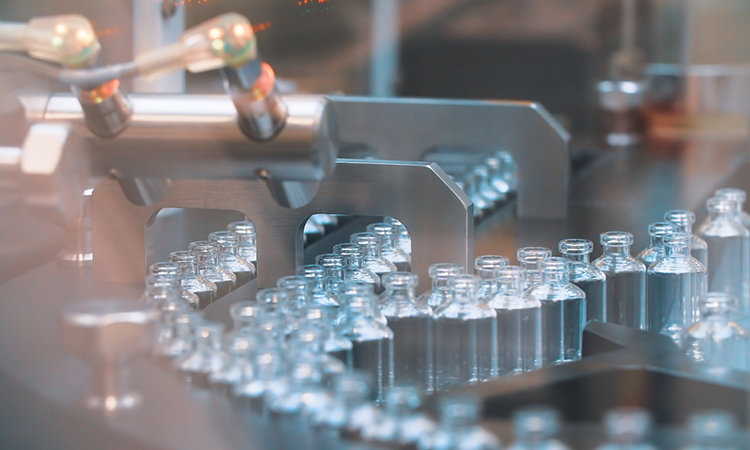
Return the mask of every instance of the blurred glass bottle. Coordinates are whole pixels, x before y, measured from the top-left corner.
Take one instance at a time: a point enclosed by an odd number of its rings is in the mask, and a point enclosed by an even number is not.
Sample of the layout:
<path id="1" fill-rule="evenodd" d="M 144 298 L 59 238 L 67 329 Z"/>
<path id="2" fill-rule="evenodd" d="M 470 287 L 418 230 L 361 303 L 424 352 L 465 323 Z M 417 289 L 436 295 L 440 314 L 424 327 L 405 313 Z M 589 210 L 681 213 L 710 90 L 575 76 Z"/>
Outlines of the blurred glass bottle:
<path id="1" fill-rule="evenodd" d="M 232 272 L 236 278 L 236 284 L 235 288 L 239 287 L 256 278 L 256 269 L 254 264 L 246 260 L 239 255 L 239 244 L 240 238 L 238 234 L 230 231 L 217 231 L 209 234 L 209 241 L 213 242 L 219 245 L 220 249 L 217 257 L 217 261 L 220 266 Z"/>
<path id="2" fill-rule="evenodd" d="M 181 295 L 181 281 L 179 275 L 155 275 L 151 274 L 146 277 L 145 284 L 145 291 L 142 297 L 142 300 L 160 312 L 160 320 L 165 321 L 169 321 L 171 316 L 177 313 L 187 312 L 193 309 L 193 305 L 189 304 Z"/>
<path id="3" fill-rule="evenodd" d="M 241 221 L 237 222 L 233 222 L 228 225 L 227 230 L 237 233 L 240 237 L 240 241 L 238 245 L 238 254 L 247 261 L 255 265 L 257 270 L 257 240 L 256 231 L 253 223 L 249 221 Z"/>
<path id="4" fill-rule="evenodd" d="M 342 304 L 342 308 L 344 319 L 349 316 L 346 306 L 352 298 L 356 300 L 361 296 L 368 295 L 373 293 L 372 284 L 360 281 L 346 281 L 339 286 L 339 297 Z M 386 326 L 388 322 L 378 306 L 379 301 L 376 301 L 373 313 L 374 320 Z"/>
<path id="5" fill-rule="evenodd" d="M 586 321 L 595 320 L 606 322 L 606 275 L 597 267 L 588 261 L 593 250 L 593 243 L 585 239 L 566 239 L 559 242 L 558 248 L 562 256 L 570 262 L 569 281 L 581 289 L 586 294 Z"/>
<path id="6" fill-rule="evenodd" d="M 695 215 L 692 211 L 680 210 L 672 210 L 665 213 L 664 220 L 673 224 L 678 227 L 678 231 L 693 234 L 692 227 L 696 220 Z M 707 242 L 699 236 L 694 234 L 694 239 L 691 248 L 691 255 L 695 258 L 699 260 L 702 264 L 708 268 L 708 250 Z"/>
<path id="7" fill-rule="evenodd" d="M 604 423 L 607 435 L 607 443 L 597 447 L 597 450 L 656 450 L 656 447 L 652 445 L 648 442 L 648 437 L 650 432 L 653 419 L 650 413 L 642 408 L 632 407 L 620 407 L 609 411 L 605 414 Z"/>
<path id="8" fill-rule="evenodd" d="M 323 307 L 313 305 L 306 308 L 304 314 L 304 322 L 303 326 L 306 328 L 313 327 L 319 330 L 324 334 L 322 342 L 322 349 L 328 354 L 344 363 L 346 366 L 351 367 L 352 363 L 351 356 L 353 346 L 351 342 L 336 332 L 331 322 L 330 309 Z"/>
<path id="9" fill-rule="evenodd" d="M 261 344 L 255 321 L 262 312 L 262 305 L 255 302 L 243 301 L 232 305 L 229 311 L 233 324 L 232 331 L 224 335 L 224 348 L 229 357 L 226 363 L 217 371 L 212 372 L 209 376 L 209 383 L 215 391 L 230 396 L 234 395 L 235 387 L 241 383 L 252 378 L 254 374 L 253 363 L 255 352 Z"/>
<path id="10" fill-rule="evenodd" d="M 359 371 L 354 371 L 337 376 L 333 382 L 333 391 L 334 395 L 333 404 L 312 418 L 314 422 L 322 430 L 327 431 L 330 436 L 338 436 L 348 439 L 359 439 L 361 430 L 375 423 L 381 413 L 379 409 L 371 403 L 370 377 L 366 373 Z"/>
<path id="11" fill-rule="evenodd" d="M 270 402 L 282 396 L 289 388 L 287 373 L 287 368 L 282 346 L 274 338 L 262 340 L 260 347 L 255 350 L 253 364 L 253 377 L 243 381 L 235 386 L 233 396 L 236 404 L 241 410 L 258 414 L 265 414 Z"/>
<path id="12" fill-rule="evenodd" d="M 555 257 L 550 257 L 541 261 L 542 281 L 529 289 L 527 294 L 541 303 L 542 351 L 542 366 L 556 365 L 581 359 L 582 332 L 585 324 L 586 306 L 586 300 L 585 293 L 579 288 L 569 282 L 569 261 L 563 258 Z"/>
<path id="13" fill-rule="evenodd" d="M 157 365 L 168 370 L 173 370 L 175 367 L 174 363 L 194 350 L 194 331 L 201 318 L 194 313 L 180 313 L 175 315 L 170 325 L 170 329 L 168 334 L 162 333 L 153 350 L 152 357 Z"/>
<path id="14" fill-rule="evenodd" d="M 483 165 L 478 165 L 473 168 L 473 172 L 477 175 L 478 179 L 478 186 L 477 186 L 479 194 L 489 201 L 495 207 L 501 202 L 505 200 L 505 194 L 497 190 L 491 183 L 489 169 Z"/>
<path id="15" fill-rule="evenodd" d="M 149 268 L 149 274 L 158 276 L 167 275 L 178 276 L 181 280 L 182 276 L 182 269 L 179 264 L 172 262 L 159 262 L 152 264 Z M 196 294 L 186 289 L 181 286 L 181 295 L 184 300 L 190 304 L 193 309 L 199 309 L 200 300 Z"/>
<path id="16" fill-rule="evenodd" d="M 323 384 L 323 375 L 318 361 L 314 358 L 307 356 L 303 356 L 295 359 L 290 366 L 288 381 L 288 388 L 282 393 L 269 399 L 268 410 L 276 419 L 307 419 L 329 407 L 332 398 Z M 312 431 L 305 427 L 307 420 L 295 420 L 295 440 L 301 440 L 299 434 Z M 280 436 L 282 441 L 289 436 Z"/>
<path id="17" fill-rule="evenodd" d="M 440 421 L 436 431 L 429 433 L 424 433 L 419 439 L 417 449 L 422 450 L 501 450 L 501 444 L 498 438 L 481 427 L 479 423 L 481 416 L 481 405 L 478 399 L 466 394 L 448 394 L 438 399 L 438 407 L 440 414 Z"/>
<path id="18" fill-rule="evenodd" d="M 496 278 L 498 285 L 498 289 L 494 296 L 486 304 L 494 309 L 497 315 L 498 361 L 499 376 L 513 375 L 538 369 L 542 367 L 542 340 L 541 317 L 541 302 L 524 291 L 525 269 L 517 266 L 507 266 L 496 270 Z"/>
<path id="19" fill-rule="evenodd" d="M 708 200 L 707 205 L 710 219 L 699 228 L 698 233 L 708 245 L 708 292 L 725 292 L 741 300 L 744 310 L 750 298 L 750 232 L 736 219 L 736 202 L 725 198 L 713 198 Z"/>
<path id="20" fill-rule="evenodd" d="M 544 259 L 552 256 L 552 252 L 550 249 L 543 247 L 525 247 L 517 250 L 517 259 L 519 262 L 520 266 L 527 270 L 524 288 L 528 289 L 535 284 L 541 282 L 542 274 L 538 264 Z"/>
<path id="21" fill-rule="evenodd" d="M 498 284 L 495 278 L 495 273 L 499 268 L 507 266 L 509 262 L 508 258 L 498 255 L 484 255 L 474 258 L 474 273 L 481 278 L 481 282 L 479 292 L 479 299 L 485 303 L 489 301 L 497 291 Z"/>
<path id="22" fill-rule="evenodd" d="M 600 242 L 603 247 L 603 254 L 592 263 L 606 275 L 606 304 L 607 322 L 645 330 L 647 326 L 646 317 L 646 266 L 630 256 L 630 248 L 633 242 L 633 235 L 626 232 L 613 231 L 600 234 Z"/>
<path id="23" fill-rule="evenodd" d="M 222 342 L 223 324 L 205 321 L 196 327 L 194 339 L 194 347 L 192 351 L 180 359 L 175 361 L 175 367 L 181 376 L 186 382 L 194 387 L 206 389 L 210 387 L 208 382 L 209 374 L 213 372 L 221 369 L 228 359 L 228 355 L 223 351 Z"/>
<path id="24" fill-rule="evenodd" d="M 297 359 L 304 358 L 309 358 L 314 359 L 322 374 L 322 383 L 328 385 L 334 377 L 347 371 L 347 364 L 340 359 L 335 357 L 324 351 L 324 343 L 328 335 L 327 331 L 315 326 L 303 325 L 294 331 L 288 338 L 289 351 L 287 356 L 289 360 L 288 364 L 291 366 Z"/>
<path id="25" fill-rule="evenodd" d="M 418 303 L 414 291 L 418 283 L 418 275 L 405 272 L 396 272 L 384 275 L 385 295 L 380 301 L 380 312 L 386 317 L 388 327 L 394 332 L 393 344 L 394 350 L 394 385 L 401 385 L 408 384 L 416 386 L 428 393 L 433 392 L 433 360 L 432 353 L 433 349 L 432 310 L 426 303 Z"/>
<path id="26" fill-rule="evenodd" d="M 667 251 L 663 241 L 663 238 L 668 234 L 681 231 L 672 222 L 657 222 L 649 225 L 648 227 L 648 231 L 650 238 L 650 245 L 637 255 L 637 259 L 644 263 L 647 269 L 656 261 L 666 256 Z"/>
<path id="27" fill-rule="evenodd" d="M 353 233 L 350 237 L 350 242 L 358 245 L 363 249 L 362 267 L 371 271 L 381 277 L 381 281 L 384 274 L 397 271 L 396 265 L 382 257 L 381 253 L 382 237 L 374 233 L 369 232 Z"/>
<path id="28" fill-rule="evenodd" d="M 734 200 L 736 203 L 736 217 L 741 224 L 746 228 L 750 229 L 750 214 L 749 214 L 743 210 L 743 206 L 746 200 L 746 193 L 744 190 L 733 188 L 725 188 L 715 191 L 715 197 L 722 198 L 726 198 L 730 200 Z"/>
<path id="29" fill-rule="evenodd" d="M 494 206 L 494 203 L 485 197 L 480 193 L 481 175 L 473 170 L 470 170 L 462 176 L 456 178 L 457 184 L 465 193 L 474 204 L 474 218 L 479 219 L 485 217 Z"/>
<path id="30" fill-rule="evenodd" d="M 489 180 L 494 189 L 501 193 L 503 196 L 502 201 L 506 200 L 508 196 L 512 191 L 511 182 L 513 181 L 508 179 L 508 175 L 504 170 L 505 163 L 499 158 L 495 157 L 490 157 L 485 160 L 485 164 L 489 170 Z"/>
<path id="31" fill-rule="evenodd" d="M 198 257 L 198 265 L 199 271 L 202 276 L 216 284 L 217 288 L 217 299 L 226 295 L 232 291 L 236 285 L 236 276 L 229 270 L 220 266 L 218 262 L 219 245 L 208 241 L 196 241 L 189 244 L 188 251 L 195 253 Z"/>
<path id="32" fill-rule="evenodd" d="M 377 419 L 361 430 L 362 440 L 375 442 L 380 444 L 403 445 L 415 445 L 421 435 L 433 432 L 436 428 L 434 423 L 418 410 L 421 404 L 420 390 L 413 386 L 394 386 L 387 391 L 382 414 L 378 415 Z"/>
<path id="33" fill-rule="evenodd" d="M 711 368 L 745 370 L 750 368 L 748 353 L 750 349 L 750 336 L 744 328 L 732 320 L 732 315 L 738 308 L 737 300 L 730 295 L 723 293 L 710 292 L 702 297 L 699 302 L 701 319 L 687 328 L 682 337 L 682 348 L 691 359 L 700 364 Z"/>
<path id="34" fill-rule="evenodd" d="M 217 288 L 216 284 L 206 278 L 199 273 L 198 266 L 198 256 L 192 252 L 186 251 L 177 251 L 170 253 L 170 261 L 174 262 L 180 265 L 181 271 L 181 283 L 182 287 L 198 296 L 199 300 L 199 309 L 203 309 L 212 303 L 217 297 Z"/>
<path id="35" fill-rule="evenodd" d="M 339 305 L 336 296 L 332 295 L 326 288 L 326 269 L 322 266 L 318 264 L 311 264 L 298 267 L 297 272 L 297 276 L 303 276 L 312 282 L 312 290 L 310 296 L 311 304 L 318 305 L 322 307 L 327 307 L 333 311 L 337 310 Z"/>
<path id="36" fill-rule="evenodd" d="M 441 305 L 450 300 L 451 296 L 448 285 L 448 281 L 451 276 L 463 273 L 463 269 L 460 265 L 451 263 L 440 263 L 429 266 L 428 273 L 432 281 L 432 288 L 421 295 L 418 299 L 418 303 L 424 303 L 431 307 L 434 311 Z"/>
<path id="37" fill-rule="evenodd" d="M 449 277 L 449 287 L 453 293 L 452 299 L 438 307 L 434 313 L 435 387 L 436 391 L 443 391 L 469 384 L 474 384 L 497 377 L 497 324 L 495 311 L 478 299 L 480 280 L 476 275 L 461 274 Z"/>
<path id="38" fill-rule="evenodd" d="M 411 237 L 407 229 L 403 223 L 396 219 L 391 217 L 384 217 L 383 222 L 393 225 L 396 229 L 396 233 L 394 239 L 394 246 L 399 249 L 403 251 L 411 257 L 412 251 Z"/>
<path id="39" fill-rule="evenodd" d="M 318 265 L 322 266 L 325 270 L 325 276 L 324 287 L 327 294 L 338 301 L 338 288 L 340 284 L 344 282 L 344 272 L 346 268 L 346 261 L 344 257 L 340 255 L 330 254 L 317 255 L 315 260 Z"/>
<path id="40" fill-rule="evenodd" d="M 372 284 L 374 292 L 378 293 L 382 293 L 381 280 L 379 276 L 370 270 L 363 267 L 362 259 L 364 254 L 363 249 L 359 245 L 352 243 L 342 243 L 334 245 L 333 253 L 344 257 L 346 264 L 346 268 L 344 272 L 344 281 L 360 281 Z"/>
<path id="41" fill-rule="evenodd" d="M 649 323 L 649 330 L 667 335 L 673 339 L 679 345 L 684 330 L 698 319 L 698 300 L 706 292 L 707 280 L 706 268 L 696 259 L 690 255 L 690 245 L 693 238 L 692 234 L 684 233 L 671 233 L 664 238 L 664 243 L 667 248 L 667 253 L 665 257 L 652 264 L 647 271 L 648 282 L 647 307 L 647 315 Z"/>
<path id="42" fill-rule="evenodd" d="M 382 222 L 371 224 L 367 226 L 366 230 L 382 237 L 381 254 L 382 257 L 396 266 L 397 271 L 406 272 L 411 271 L 411 256 L 400 248 L 396 247 L 394 242 L 397 234 L 397 227 L 391 224 Z"/>
<path id="43" fill-rule="evenodd" d="M 513 413 L 513 426 L 515 441 L 512 445 L 508 447 L 508 450 L 567 450 L 570 448 L 556 438 L 560 428 L 560 421 L 558 413 L 554 410 L 548 407 L 538 406 L 531 406 L 518 410 Z"/>
<path id="44" fill-rule="evenodd" d="M 386 390 L 393 385 L 393 339 L 394 335 L 392 330 L 375 319 L 375 311 L 377 299 L 374 293 L 349 294 L 346 298 L 347 318 L 339 328 L 339 333 L 352 342 L 352 368 L 364 371 L 373 377 L 375 384 L 375 398 L 378 403 L 383 401 Z"/>
<path id="45" fill-rule="evenodd" d="M 684 450 L 739 450 L 747 447 L 747 442 L 738 437 L 734 416 L 730 412 L 719 410 L 704 410 L 691 414 L 688 425 L 691 443 L 684 448 Z"/>
<path id="46" fill-rule="evenodd" d="M 313 286 L 313 282 L 307 278 L 302 276 L 285 276 L 277 280 L 277 287 L 286 291 L 286 300 L 283 304 L 281 310 L 287 323 L 287 328 L 286 333 L 289 334 L 298 328 L 304 320 L 304 311 L 309 305 Z"/>

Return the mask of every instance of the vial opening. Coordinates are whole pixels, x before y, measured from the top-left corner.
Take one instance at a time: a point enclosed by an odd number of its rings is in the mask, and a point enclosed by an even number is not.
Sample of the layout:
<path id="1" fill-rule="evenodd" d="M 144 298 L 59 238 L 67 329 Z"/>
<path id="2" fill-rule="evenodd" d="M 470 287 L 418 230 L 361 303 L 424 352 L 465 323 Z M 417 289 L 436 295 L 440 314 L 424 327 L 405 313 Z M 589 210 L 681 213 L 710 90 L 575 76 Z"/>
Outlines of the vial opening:
<path id="1" fill-rule="evenodd" d="M 615 247 L 616 246 L 632 246 L 634 238 L 632 234 L 627 232 L 617 231 L 611 231 L 600 234 L 600 243 L 605 246 Z"/>
<path id="2" fill-rule="evenodd" d="M 509 265 L 509 259 L 503 256 L 497 255 L 484 255 L 474 258 L 474 264 L 475 270 L 480 271 L 494 270 Z"/>
<path id="3" fill-rule="evenodd" d="M 735 420 L 733 415 L 729 412 L 718 410 L 709 410 L 696 413 L 691 416 L 689 425 L 691 436 L 695 439 L 701 440 L 706 439 L 713 442 L 717 441 L 724 442 L 733 438 L 735 430 Z"/>
<path id="4" fill-rule="evenodd" d="M 391 272 L 383 275 L 383 284 L 387 286 L 415 288 L 418 283 L 418 275 L 407 272 Z"/>
<path id="5" fill-rule="evenodd" d="M 506 266 L 500 268 L 495 271 L 495 278 L 499 285 L 499 290 L 522 290 L 526 277 L 526 269 L 518 266 Z"/>
<path id="6" fill-rule="evenodd" d="M 569 269 L 570 262 L 566 259 L 558 257 L 548 257 L 540 262 L 540 266 L 541 270 L 545 273 L 568 273 Z"/>
<path id="7" fill-rule="evenodd" d="M 559 242 L 558 248 L 561 254 L 574 256 L 583 255 L 589 254 L 593 252 L 593 242 L 585 239 L 566 239 Z"/>
<path id="8" fill-rule="evenodd" d="M 521 440 L 537 440 L 550 439 L 557 435 L 560 426 L 558 413 L 553 409 L 546 407 L 529 407 L 518 411 L 513 414 L 513 426 L 516 437 Z"/>
<path id="9" fill-rule="evenodd" d="M 664 218 L 665 220 L 674 224 L 679 227 L 684 228 L 692 225 L 695 221 L 695 215 L 692 211 L 682 210 L 672 210 L 665 213 Z"/>
<path id="10" fill-rule="evenodd" d="M 668 234 L 677 232 L 679 231 L 674 223 L 668 222 L 658 222 L 648 225 L 648 232 L 651 237 L 662 237 Z"/>
<path id="11" fill-rule="evenodd" d="M 249 301 L 242 301 L 232 305 L 229 310 L 230 316 L 234 319 L 246 319 L 253 318 L 259 315 L 260 312 L 256 303 Z"/>
<path id="12" fill-rule="evenodd" d="M 721 292 L 709 292 L 701 297 L 699 301 L 699 308 L 702 315 L 714 315 L 719 314 L 724 315 L 729 313 L 729 312 L 737 310 L 739 304 L 736 298 L 729 294 Z"/>
<path id="13" fill-rule="evenodd" d="M 341 255 L 333 254 L 324 254 L 316 256 L 316 264 L 317 264 L 327 269 L 334 269 L 339 268 L 343 269 L 346 264 L 344 259 Z"/>
<path id="14" fill-rule="evenodd" d="M 450 277 L 448 281 L 449 287 L 456 291 L 469 291 L 471 290 L 476 291 L 479 287 L 480 283 L 480 279 L 478 276 L 469 274 L 458 274 Z"/>
<path id="15" fill-rule="evenodd" d="M 733 188 L 725 188 L 715 191 L 715 197 L 726 198 L 738 202 L 740 205 L 746 201 L 746 193 L 744 190 Z"/>
<path id="16" fill-rule="evenodd" d="M 613 440 L 621 442 L 637 442 L 645 439 L 651 427 L 652 421 L 652 417 L 650 413 L 642 408 L 628 407 L 621 407 L 606 413 L 605 418 L 605 424 L 608 436 Z"/>
<path id="17" fill-rule="evenodd" d="M 370 232 L 361 232 L 359 233 L 355 233 L 350 236 L 350 242 L 358 245 L 371 248 L 380 246 L 382 241 L 382 237 L 374 233 Z"/>
<path id="18" fill-rule="evenodd" d="M 688 233 L 671 233 L 664 236 L 664 242 L 668 247 L 672 248 L 676 248 L 689 247 L 692 243 L 694 238 L 692 234 Z"/>
<path id="19" fill-rule="evenodd" d="M 526 268 L 529 268 L 529 265 L 534 265 L 543 259 L 552 256 L 552 253 L 550 249 L 543 247 L 525 247 L 517 250 L 517 257 L 518 261 L 522 263 Z"/>
<path id="20" fill-rule="evenodd" d="M 712 213 L 723 213 L 730 212 L 734 211 L 737 207 L 735 201 L 725 198 L 719 198 L 715 197 L 707 200 L 707 209 Z"/>
<path id="21" fill-rule="evenodd" d="M 260 289 L 256 294 L 256 301 L 263 304 L 274 304 L 278 305 L 282 304 L 287 300 L 287 296 L 286 291 L 280 288 L 268 288 L 264 289 Z"/>
<path id="22" fill-rule="evenodd" d="M 442 278 L 447 278 L 454 275 L 458 275 L 463 273 L 463 267 L 457 264 L 449 263 L 440 263 L 429 266 L 428 270 L 428 274 L 431 279 Z"/>

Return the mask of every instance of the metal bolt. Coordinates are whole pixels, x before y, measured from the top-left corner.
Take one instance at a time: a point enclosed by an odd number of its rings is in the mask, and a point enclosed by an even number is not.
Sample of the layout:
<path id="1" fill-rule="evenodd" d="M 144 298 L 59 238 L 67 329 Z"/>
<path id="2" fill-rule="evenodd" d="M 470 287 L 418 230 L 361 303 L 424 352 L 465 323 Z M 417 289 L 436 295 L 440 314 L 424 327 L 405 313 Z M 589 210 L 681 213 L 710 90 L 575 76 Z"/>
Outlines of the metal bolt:
<path id="1" fill-rule="evenodd" d="M 141 401 L 141 397 L 130 385 L 130 360 L 134 357 L 149 352 L 155 343 L 158 312 L 144 304 L 132 301 L 103 300 L 77 303 L 66 307 L 62 315 L 62 330 L 64 347 L 69 351 L 89 361 L 92 368 L 92 389 L 85 399 L 85 404 L 88 408 L 105 412 L 112 412 L 136 407 Z"/>

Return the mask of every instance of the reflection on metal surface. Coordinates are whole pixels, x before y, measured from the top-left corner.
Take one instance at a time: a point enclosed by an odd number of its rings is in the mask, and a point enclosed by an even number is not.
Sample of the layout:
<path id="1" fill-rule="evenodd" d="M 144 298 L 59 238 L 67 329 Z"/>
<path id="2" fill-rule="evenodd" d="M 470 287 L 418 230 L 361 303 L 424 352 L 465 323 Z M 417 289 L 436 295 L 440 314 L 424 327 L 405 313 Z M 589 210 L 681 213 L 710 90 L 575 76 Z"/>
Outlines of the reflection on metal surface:
<path id="1" fill-rule="evenodd" d="M 278 278 L 294 273 L 303 260 L 302 226 L 311 215 L 322 212 L 334 214 L 392 216 L 403 222 L 412 236 L 412 270 L 420 276 L 420 290 L 426 290 L 430 283 L 427 271 L 428 265 L 439 262 L 454 262 L 466 268 L 473 257 L 473 206 L 467 197 L 436 164 L 417 162 L 375 162 L 355 160 L 339 160 L 336 171 L 320 184 L 318 195 L 308 204 L 295 210 L 279 206 L 260 181 L 227 180 L 223 181 L 197 180 L 173 180 L 170 189 L 160 202 L 147 206 L 134 205 L 125 197 L 119 184 L 112 180 L 104 180 L 93 193 L 95 275 L 99 280 L 141 282 L 151 261 L 147 261 L 146 225 L 160 209 L 168 207 L 230 209 L 243 213 L 255 224 L 258 238 L 258 286 L 272 287 Z M 431 211 L 440 211 L 440 219 L 436 220 Z"/>

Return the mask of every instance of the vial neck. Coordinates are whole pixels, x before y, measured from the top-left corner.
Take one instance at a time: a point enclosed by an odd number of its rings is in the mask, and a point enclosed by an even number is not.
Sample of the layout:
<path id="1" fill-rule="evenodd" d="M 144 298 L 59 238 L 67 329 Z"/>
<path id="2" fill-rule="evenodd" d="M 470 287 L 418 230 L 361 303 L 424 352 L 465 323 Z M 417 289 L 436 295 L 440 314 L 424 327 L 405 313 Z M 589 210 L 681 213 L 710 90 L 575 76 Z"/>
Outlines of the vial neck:
<path id="1" fill-rule="evenodd" d="M 630 257 L 629 246 L 606 246 L 606 244 L 603 248 L 603 253 L 608 256 L 615 256 Z"/>
<path id="2" fill-rule="evenodd" d="M 666 252 L 667 256 L 689 256 L 690 254 L 690 248 L 686 246 L 669 246 L 666 248 Z"/>
<path id="3" fill-rule="evenodd" d="M 475 294 L 473 290 L 459 289 L 454 289 L 453 296 L 453 301 L 460 304 L 471 304 L 476 302 L 476 298 Z"/>
<path id="4" fill-rule="evenodd" d="M 380 249 L 381 249 L 379 245 L 364 245 L 366 246 L 362 246 L 364 253 L 363 258 L 367 258 L 371 259 L 380 257 Z"/>
<path id="5" fill-rule="evenodd" d="M 736 214 L 733 209 L 729 211 L 717 210 L 710 210 L 709 213 L 710 220 L 730 219 L 734 219 Z"/>
<path id="6" fill-rule="evenodd" d="M 654 235 L 650 237 L 651 247 L 659 247 L 663 246 L 663 236 L 659 235 Z"/>
<path id="7" fill-rule="evenodd" d="M 402 304 L 406 305 L 411 304 L 415 301 L 415 294 L 413 290 L 407 286 L 388 286 L 386 295 L 390 302 L 397 304 Z"/>
<path id="8" fill-rule="evenodd" d="M 347 259 L 347 267 L 350 269 L 361 269 L 362 267 L 362 260 L 360 257 L 354 256 L 348 256 Z"/>
<path id="9" fill-rule="evenodd" d="M 445 277 L 439 276 L 432 279 L 432 285 L 433 289 L 444 288 L 448 287 L 448 277 Z"/>
<path id="10" fill-rule="evenodd" d="M 569 276 L 567 272 L 542 272 L 542 279 L 544 283 L 558 285 L 563 284 L 567 284 L 569 281 Z"/>
<path id="11" fill-rule="evenodd" d="M 587 253 L 563 253 L 563 256 L 568 260 L 574 262 L 581 262 L 588 263 L 589 261 L 589 254 Z"/>
<path id="12" fill-rule="evenodd" d="M 325 289 L 325 277 L 317 277 L 313 279 L 315 283 L 314 288 L 315 291 L 320 291 Z"/>

